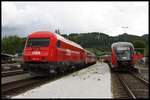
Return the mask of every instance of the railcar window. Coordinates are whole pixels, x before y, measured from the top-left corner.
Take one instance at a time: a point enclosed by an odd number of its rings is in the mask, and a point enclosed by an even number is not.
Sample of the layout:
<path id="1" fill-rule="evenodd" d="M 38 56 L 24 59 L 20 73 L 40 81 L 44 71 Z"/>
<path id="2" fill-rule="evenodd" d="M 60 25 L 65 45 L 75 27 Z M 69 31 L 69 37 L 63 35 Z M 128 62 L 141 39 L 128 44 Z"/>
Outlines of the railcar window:
<path id="1" fill-rule="evenodd" d="M 50 41 L 50 39 L 48 38 L 31 38 L 33 39 L 29 39 L 27 43 L 27 46 L 30 47 L 36 47 L 34 46 L 43 47 L 47 47 L 49 45 Z"/>
<path id="2" fill-rule="evenodd" d="M 59 39 L 57 42 L 57 47 L 60 47 L 61 45 L 61 41 Z"/>
<path id="3" fill-rule="evenodd" d="M 130 60 L 131 58 L 130 59 L 131 51 L 129 50 L 117 50 L 117 55 L 118 61 L 120 58 L 120 60 L 124 57 L 126 57 L 126 60 Z"/>

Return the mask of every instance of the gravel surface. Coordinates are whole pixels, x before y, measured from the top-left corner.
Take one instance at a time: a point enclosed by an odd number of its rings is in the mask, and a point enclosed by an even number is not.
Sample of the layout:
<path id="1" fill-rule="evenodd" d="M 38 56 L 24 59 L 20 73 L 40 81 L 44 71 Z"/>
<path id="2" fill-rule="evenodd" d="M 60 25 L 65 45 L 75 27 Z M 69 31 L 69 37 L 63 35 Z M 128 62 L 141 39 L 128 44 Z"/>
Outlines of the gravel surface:
<path id="1" fill-rule="evenodd" d="M 148 81 L 149 79 L 149 67 L 137 67 L 140 71 L 139 72 L 140 76 L 144 78 L 144 79 Z"/>

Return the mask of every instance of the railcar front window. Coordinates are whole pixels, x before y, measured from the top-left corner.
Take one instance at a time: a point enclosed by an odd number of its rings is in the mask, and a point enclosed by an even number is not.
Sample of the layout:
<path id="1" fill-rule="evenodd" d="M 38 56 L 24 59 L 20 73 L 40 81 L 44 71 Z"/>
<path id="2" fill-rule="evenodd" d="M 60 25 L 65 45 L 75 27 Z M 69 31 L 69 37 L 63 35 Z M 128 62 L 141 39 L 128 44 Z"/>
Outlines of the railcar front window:
<path id="1" fill-rule="evenodd" d="M 49 45 L 50 41 L 50 39 L 48 38 L 31 38 L 33 39 L 29 39 L 27 43 L 27 47 L 38 47 L 36 46 L 41 47 L 47 47 Z"/>
<path id="2" fill-rule="evenodd" d="M 131 59 L 130 57 L 131 53 L 130 55 L 131 52 L 128 50 L 117 50 L 117 59 L 120 60 L 130 60 Z"/>

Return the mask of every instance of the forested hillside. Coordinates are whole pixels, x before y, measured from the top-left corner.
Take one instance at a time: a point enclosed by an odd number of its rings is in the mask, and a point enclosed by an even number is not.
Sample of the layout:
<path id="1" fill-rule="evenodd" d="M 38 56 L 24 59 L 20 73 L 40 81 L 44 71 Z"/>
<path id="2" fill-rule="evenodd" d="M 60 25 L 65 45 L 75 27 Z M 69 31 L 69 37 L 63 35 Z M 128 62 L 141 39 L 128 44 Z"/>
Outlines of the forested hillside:
<path id="1" fill-rule="evenodd" d="M 68 35 L 66 34 L 61 34 L 62 36 L 79 44 L 84 48 L 93 52 L 97 54 L 98 56 L 104 54 L 108 54 L 106 53 L 110 52 L 110 47 L 112 43 L 122 41 L 131 42 L 138 48 L 146 48 L 147 56 L 148 54 L 148 40 L 149 34 L 144 34 L 144 35 L 140 37 L 141 36 L 131 35 L 126 33 L 116 36 L 110 36 L 104 33 L 96 32 L 92 32 L 90 33 L 72 33 Z M 0 52 L 13 54 L 18 53 L 22 53 L 22 52 L 24 45 L 26 37 L 22 38 L 18 36 L 10 36 L 8 37 L 4 37 L 2 40 L 1 45 L 2 51 Z"/>
<path id="2" fill-rule="evenodd" d="M 141 36 L 131 35 L 126 33 L 116 36 L 110 36 L 103 33 L 95 32 L 91 32 L 93 33 L 82 33 L 78 34 L 76 33 L 72 33 L 68 35 L 61 35 L 81 45 L 85 48 L 90 48 L 97 49 L 92 51 L 94 51 L 99 50 L 105 52 L 103 51 L 108 52 L 110 52 L 110 48 L 112 43 L 117 42 L 129 42 L 133 43 L 136 47 L 137 48 L 147 48 L 148 46 L 148 36 L 150 35 L 146 34 L 144 35 L 140 37 Z M 139 44 L 136 44 L 137 43 Z"/>

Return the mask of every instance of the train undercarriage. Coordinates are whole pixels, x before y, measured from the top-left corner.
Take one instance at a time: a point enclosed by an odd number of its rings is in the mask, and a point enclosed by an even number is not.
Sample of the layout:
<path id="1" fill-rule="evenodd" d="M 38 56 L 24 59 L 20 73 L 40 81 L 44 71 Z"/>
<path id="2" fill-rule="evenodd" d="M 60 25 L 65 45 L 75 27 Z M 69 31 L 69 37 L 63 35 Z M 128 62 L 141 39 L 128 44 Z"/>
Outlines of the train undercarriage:
<path id="1" fill-rule="evenodd" d="M 117 61 L 117 63 L 113 65 L 111 63 L 111 67 L 112 71 L 116 71 L 127 72 L 135 70 L 134 63 L 133 65 L 131 61 Z"/>
<path id="2" fill-rule="evenodd" d="M 78 69 L 89 66 L 90 65 L 95 64 L 93 63 L 87 64 L 87 65 L 81 62 L 76 63 L 70 62 L 27 62 L 22 64 L 21 63 L 22 68 L 27 71 L 29 71 L 32 76 L 46 76 L 52 74 L 50 75 L 55 75 L 59 73 L 63 73 L 70 70 Z"/>

